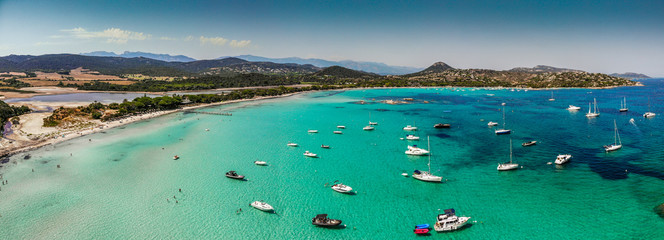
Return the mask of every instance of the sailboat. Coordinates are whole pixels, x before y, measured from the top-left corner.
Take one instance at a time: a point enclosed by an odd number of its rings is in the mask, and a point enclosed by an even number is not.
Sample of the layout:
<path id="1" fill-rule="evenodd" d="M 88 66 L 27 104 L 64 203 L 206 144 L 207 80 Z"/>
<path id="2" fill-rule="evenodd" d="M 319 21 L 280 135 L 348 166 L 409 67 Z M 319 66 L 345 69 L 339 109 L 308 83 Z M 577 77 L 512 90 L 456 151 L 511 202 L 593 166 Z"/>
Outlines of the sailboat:
<path id="1" fill-rule="evenodd" d="M 626 105 L 626 98 L 624 97 L 623 101 L 621 103 L 621 109 L 620 107 L 619 112 L 627 112 L 628 110 L 627 106 Z"/>
<path id="2" fill-rule="evenodd" d="M 519 166 L 519 164 L 513 163 L 512 158 L 513 158 L 512 149 L 512 139 L 510 139 L 510 161 L 505 163 L 499 163 L 497 169 L 499 171 L 504 171 L 517 169 Z"/>
<path id="3" fill-rule="evenodd" d="M 555 99 L 553 95 L 553 90 L 551 93 L 551 99 L 550 97 L 549 101 L 555 101 Z"/>
<path id="4" fill-rule="evenodd" d="M 511 132 L 511 130 L 507 129 L 505 129 L 505 108 L 503 103 L 503 122 L 502 129 L 499 129 L 495 130 L 495 134 L 500 135 L 506 134 L 510 134 Z"/>
<path id="5" fill-rule="evenodd" d="M 374 125 L 378 125 L 377 124 L 376 122 L 371 122 L 371 120 L 370 120 L 368 125 L 364 127 L 363 126 L 363 130 L 367 131 L 371 131 L 375 129 L 376 128 L 372 126 Z M 371 111 L 369 114 L 369 119 L 371 119 Z"/>
<path id="6" fill-rule="evenodd" d="M 606 152 L 608 152 L 618 150 L 622 148 L 622 145 L 617 127 L 615 119 L 614 120 L 614 144 L 608 145 L 609 146 L 604 146 Z"/>
<path id="7" fill-rule="evenodd" d="M 371 120 L 369 121 L 369 125 L 378 125 L 378 123 L 376 122 L 371 122 Z M 369 113 L 369 118 L 371 119 L 371 113 Z"/>
<path id="8" fill-rule="evenodd" d="M 431 172 L 431 166 L 430 168 L 431 158 L 431 154 L 429 154 L 428 171 L 423 171 L 415 170 L 413 174 L 412 173 L 413 178 L 423 181 L 430 182 L 440 182 L 442 181 L 442 177 L 433 175 Z M 431 149 L 430 146 L 429 137 L 427 137 L 429 151 Z"/>
<path id="9" fill-rule="evenodd" d="M 592 109 L 593 111 L 591 112 L 591 106 L 589 102 L 589 110 L 587 114 L 586 113 L 586 117 L 591 118 L 598 117 L 600 114 L 598 110 L 597 104 L 596 102 L 596 98 L 594 98 L 594 107 Z"/>
<path id="10" fill-rule="evenodd" d="M 643 117 L 648 118 L 650 118 L 656 116 L 656 114 L 650 111 L 650 98 L 648 98 L 648 112 L 644 113 L 643 116 Z"/>

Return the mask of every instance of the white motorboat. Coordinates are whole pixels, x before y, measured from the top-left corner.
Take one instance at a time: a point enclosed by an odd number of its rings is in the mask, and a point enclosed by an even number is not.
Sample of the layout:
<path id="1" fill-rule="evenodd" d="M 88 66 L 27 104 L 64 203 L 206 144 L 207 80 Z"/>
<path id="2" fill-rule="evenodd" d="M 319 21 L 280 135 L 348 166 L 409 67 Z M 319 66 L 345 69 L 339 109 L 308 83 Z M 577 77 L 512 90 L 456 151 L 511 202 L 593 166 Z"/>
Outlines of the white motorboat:
<path id="1" fill-rule="evenodd" d="M 337 134 L 343 134 L 342 131 L 335 131 L 332 133 Z"/>
<path id="2" fill-rule="evenodd" d="M 618 150 L 622 148 L 622 145 L 617 127 L 615 119 L 614 120 L 614 143 L 610 145 L 604 146 L 606 152 L 614 151 Z"/>
<path id="3" fill-rule="evenodd" d="M 408 140 L 419 140 L 420 138 L 419 136 L 411 135 L 407 135 L 406 138 Z"/>
<path id="4" fill-rule="evenodd" d="M 621 109 L 620 107 L 619 112 L 626 112 L 630 109 L 627 108 L 626 102 L 626 98 L 625 96 L 622 102 L 621 100 Z"/>
<path id="5" fill-rule="evenodd" d="M 428 170 L 429 171 L 423 171 L 415 170 L 413 174 L 412 175 L 415 179 L 428 182 L 440 182 L 442 181 L 442 177 L 433 175 L 431 172 L 431 166 L 430 168 L 431 159 L 431 155 L 429 155 Z M 427 137 L 428 145 L 428 146 L 430 150 L 429 137 Z"/>
<path id="6" fill-rule="evenodd" d="M 370 126 L 365 126 L 363 129 L 363 130 L 368 131 L 374 130 L 375 128 L 373 126 L 369 125 Z"/>
<path id="7" fill-rule="evenodd" d="M 308 130 L 308 133 L 318 133 L 318 130 Z"/>
<path id="8" fill-rule="evenodd" d="M 490 121 L 487 125 L 491 127 L 493 126 L 497 126 L 498 124 L 499 123 Z"/>
<path id="9" fill-rule="evenodd" d="M 309 157 L 316 158 L 317 156 L 318 155 L 308 151 L 304 151 L 306 152 L 302 155 Z"/>
<path id="10" fill-rule="evenodd" d="M 404 172 L 405 173 L 400 174 L 403 175 L 401 176 L 408 177 L 408 174 Z"/>
<path id="11" fill-rule="evenodd" d="M 410 155 L 414 155 L 419 156 L 426 155 L 430 152 L 428 150 L 422 149 L 417 147 L 417 145 L 412 145 L 414 146 L 408 146 L 408 150 L 405 151 L 405 154 Z"/>
<path id="12" fill-rule="evenodd" d="M 440 232 L 453 231 L 461 228 L 467 224 L 470 217 L 456 217 L 454 209 L 446 209 L 443 214 L 439 214 L 436 222 L 434 226 L 435 231 Z"/>
<path id="13" fill-rule="evenodd" d="M 352 191 L 352 188 L 349 186 L 345 185 L 341 183 L 336 183 L 338 184 L 334 184 L 331 188 L 335 191 L 342 193 L 348 193 Z M 336 180 L 335 183 L 337 182 Z"/>
<path id="14" fill-rule="evenodd" d="M 598 106 L 597 105 L 596 98 L 594 98 L 594 107 L 592 109 L 593 111 L 591 112 L 591 106 L 589 102 L 589 110 L 587 114 L 586 113 L 586 117 L 591 118 L 598 117 L 600 115 Z"/>
<path id="15" fill-rule="evenodd" d="M 561 154 L 559 155 L 558 155 L 555 161 L 555 164 L 561 165 L 567 163 L 572 157 L 572 155 L 568 154 Z"/>
<path id="16" fill-rule="evenodd" d="M 581 108 L 577 106 L 571 105 L 570 104 L 568 108 L 567 109 L 567 110 L 572 111 L 579 111 Z"/>
<path id="17" fill-rule="evenodd" d="M 342 125 L 338 125 L 337 128 L 340 129 L 345 129 L 346 127 Z"/>
<path id="18" fill-rule="evenodd" d="M 298 144 L 296 143 L 289 142 L 287 145 L 287 146 L 294 147 L 298 147 Z"/>
<path id="19" fill-rule="evenodd" d="M 417 129 L 417 127 L 409 125 L 407 125 L 407 126 L 403 128 L 403 130 L 408 131 L 416 131 Z"/>
<path id="20" fill-rule="evenodd" d="M 267 165 L 267 162 L 263 161 L 255 161 L 253 162 L 257 165 L 263 166 Z"/>
<path id="21" fill-rule="evenodd" d="M 512 145 L 512 141 L 510 138 L 510 161 L 505 163 L 499 163 L 497 169 L 499 171 L 504 171 L 517 169 L 519 166 L 519 164 L 513 163 Z"/>
<path id="22" fill-rule="evenodd" d="M 254 201 L 256 202 L 252 202 L 250 205 L 255 208 L 262 211 L 269 212 L 274 210 L 274 208 L 270 205 L 262 201 Z"/>
<path id="23" fill-rule="evenodd" d="M 511 130 L 505 128 L 506 123 L 505 122 L 505 105 L 503 102 L 503 111 L 502 109 L 503 115 L 503 122 L 502 129 L 499 129 L 495 130 L 495 133 L 496 135 L 511 134 Z"/>

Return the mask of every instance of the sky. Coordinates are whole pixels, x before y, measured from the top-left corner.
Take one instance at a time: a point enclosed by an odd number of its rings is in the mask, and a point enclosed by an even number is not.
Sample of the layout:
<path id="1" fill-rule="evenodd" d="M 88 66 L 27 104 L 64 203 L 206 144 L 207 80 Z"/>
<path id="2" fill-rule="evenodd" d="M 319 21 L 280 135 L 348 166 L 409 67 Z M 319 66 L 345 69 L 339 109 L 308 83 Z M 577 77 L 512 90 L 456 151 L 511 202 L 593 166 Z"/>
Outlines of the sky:
<path id="1" fill-rule="evenodd" d="M 382 62 L 390 65 L 426 67 L 439 60 L 457 68 L 479 68 L 500 70 L 545 65 L 605 73 L 636 72 L 664 78 L 664 1 L 593 1 L 573 0 L 543 1 L 459 0 L 421 1 L 393 0 L 371 1 L 191 1 L 177 0 L 153 1 L 131 0 L 0 0 L 0 57 L 12 54 L 31 55 L 101 51 L 123 52 L 136 51 L 182 55 L 202 59 L 248 54 L 266 57 L 293 57 Z"/>

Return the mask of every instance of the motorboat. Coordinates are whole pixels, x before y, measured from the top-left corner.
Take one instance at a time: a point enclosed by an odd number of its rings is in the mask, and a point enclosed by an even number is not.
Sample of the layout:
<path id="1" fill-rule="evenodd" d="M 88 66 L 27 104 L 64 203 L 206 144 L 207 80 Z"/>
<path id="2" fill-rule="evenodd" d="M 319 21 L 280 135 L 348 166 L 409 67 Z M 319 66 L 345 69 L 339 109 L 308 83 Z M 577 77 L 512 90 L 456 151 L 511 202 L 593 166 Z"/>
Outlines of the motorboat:
<path id="1" fill-rule="evenodd" d="M 342 134 L 342 131 L 335 131 L 332 133 L 337 134 Z"/>
<path id="2" fill-rule="evenodd" d="M 369 125 L 370 126 L 365 126 L 363 129 L 363 130 L 368 131 L 374 130 L 375 128 L 373 126 Z"/>
<path id="3" fill-rule="evenodd" d="M 452 126 L 449 124 L 438 123 L 434 125 L 434 128 L 449 128 Z"/>
<path id="4" fill-rule="evenodd" d="M 173 158 L 173 160 L 178 160 L 180 157 L 177 155 L 176 154 Z"/>
<path id="5" fill-rule="evenodd" d="M 409 125 L 407 125 L 407 126 L 403 128 L 403 130 L 408 131 L 416 131 L 417 129 L 417 127 Z"/>
<path id="6" fill-rule="evenodd" d="M 267 165 L 267 162 L 263 161 L 254 161 L 254 162 L 256 165 L 265 166 Z"/>
<path id="7" fill-rule="evenodd" d="M 490 121 L 487 125 L 491 127 L 492 126 L 497 126 L 498 124 L 499 123 Z"/>
<path id="8" fill-rule="evenodd" d="M 342 125 L 338 125 L 337 128 L 340 129 L 345 129 L 346 127 Z"/>
<path id="9" fill-rule="evenodd" d="M 517 169 L 519 166 L 519 164 L 515 163 L 513 163 L 512 144 L 512 140 L 510 138 L 510 161 L 505 163 L 499 163 L 497 169 L 499 171 L 505 171 Z"/>
<path id="10" fill-rule="evenodd" d="M 401 176 L 408 177 L 408 174 L 404 172 L 405 173 L 400 174 L 403 175 Z"/>
<path id="11" fill-rule="evenodd" d="M 459 217 L 455 215 L 455 209 L 445 209 L 443 214 L 439 214 L 436 222 L 434 225 L 434 230 L 438 232 L 454 231 L 461 228 L 467 224 L 470 217 Z"/>
<path id="12" fill-rule="evenodd" d="M 555 164 L 561 165 L 567 163 L 572 157 L 572 155 L 568 154 L 561 154 L 559 155 L 558 155 L 555 161 Z"/>
<path id="13" fill-rule="evenodd" d="M 335 191 L 342 193 L 348 193 L 352 191 L 352 188 L 349 186 L 345 185 L 341 183 L 336 183 L 339 181 L 335 181 L 336 184 L 334 184 L 331 188 Z"/>
<path id="14" fill-rule="evenodd" d="M 523 148 L 524 147 L 536 145 L 537 141 L 530 141 L 522 143 Z"/>
<path id="15" fill-rule="evenodd" d="M 274 208 L 270 205 L 262 201 L 254 201 L 256 202 L 252 202 L 250 205 L 255 208 L 262 211 L 269 212 L 274 211 Z"/>
<path id="16" fill-rule="evenodd" d="M 428 164 L 428 171 L 423 171 L 415 170 L 412 175 L 415 179 L 427 182 L 440 182 L 442 181 L 442 177 L 433 175 L 431 172 L 431 164 L 430 166 L 431 160 L 431 156 L 429 153 Z M 430 149 L 429 136 L 427 139 L 429 149 Z"/>
<path id="17" fill-rule="evenodd" d="M 373 122 L 369 121 L 369 125 L 378 125 L 378 123 L 377 122 Z"/>
<path id="18" fill-rule="evenodd" d="M 308 151 L 304 151 L 306 152 L 302 155 L 309 157 L 316 158 L 317 156 L 318 155 Z"/>
<path id="19" fill-rule="evenodd" d="M 342 222 L 341 220 L 327 218 L 327 214 L 319 214 L 317 215 L 312 220 L 312 224 L 317 226 L 324 227 L 335 227 L 339 226 Z"/>
<path id="20" fill-rule="evenodd" d="M 430 152 L 428 150 L 422 149 L 417 147 L 417 145 L 412 145 L 414 146 L 408 146 L 408 150 L 405 151 L 405 154 L 410 155 L 414 155 L 419 156 L 426 155 Z"/>
<path id="21" fill-rule="evenodd" d="M 420 138 L 419 136 L 411 135 L 407 135 L 406 138 L 408 140 L 419 140 Z"/>
<path id="22" fill-rule="evenodd" d="M 567 109 L 567 110 L 572 111 L 579 111 L 581 108 L 577 106 L 571 105 L 570 104 L 568 108 Z"/>
<path id="23" fill-rule="evenodd" d="M 294 147 L 298 147 L 298 144 L 296 143 L 289 142 L 287 145 L 287 146 Z"/>
<path id="24" fill-rule="evenodd" d="M 322 144 L 321 147 L 322 148 L 329 149 L 330 147 L 331 146 L 327 145 Z"/>
<path id="25" fill-rule="evenodd" d="M 652 112 L 647 112 L 643 114 L 643 117 L 646 118 L 651 118 L 655 116 L 656 116 L 656 114 Z"/>
<path id="26" fill-rule="evenodd" d="M 589 102 L 589 109 L 587 115 L 586 113 L 586 117 L 591 118 L 598 117 L 600 115 L 598 106 L 597 105 L 596 98 L 594 98 L 594 106 L 595 107 L 591 108 L 591 104 Z M 592 112 L 591 110 L 592 108 Z"/>
<path id="27" fill-rule="evenodd" d="M 241 175 L 239 175 L 234 171 L 230 171 L 226 173 L 225 176 L 229 178 L 236 179 L 240 179 L 238 180 L 244 179 L 245 176 Z"/>
<path id="28" fill-rule="evenodd" d="M 308 133 L 318 133 L 318 130 L 308 130 Z"/>
<path id="29" fill-rule="evenodd" d="M 614 120 L 614 143 L 610 145 L 604 146 L 606 152 L 614 151 L 618 150 L 622 148 L 622 144 L 620 138 L 615 119 Z"/>

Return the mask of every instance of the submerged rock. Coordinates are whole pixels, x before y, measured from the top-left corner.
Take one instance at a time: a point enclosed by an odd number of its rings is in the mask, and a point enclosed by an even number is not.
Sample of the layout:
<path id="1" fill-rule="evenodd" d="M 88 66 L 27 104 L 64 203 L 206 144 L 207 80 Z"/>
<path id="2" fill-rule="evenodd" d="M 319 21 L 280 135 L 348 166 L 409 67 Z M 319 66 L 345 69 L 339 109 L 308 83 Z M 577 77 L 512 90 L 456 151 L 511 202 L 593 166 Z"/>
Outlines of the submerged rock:
<path id="1" fill-rule="evenodd" d="M 664 218 L 664 203 L 660 204 L 660 205 L 655 207 L 654 209 L 655 213 L 657 213 L 660 217 Z"/>

